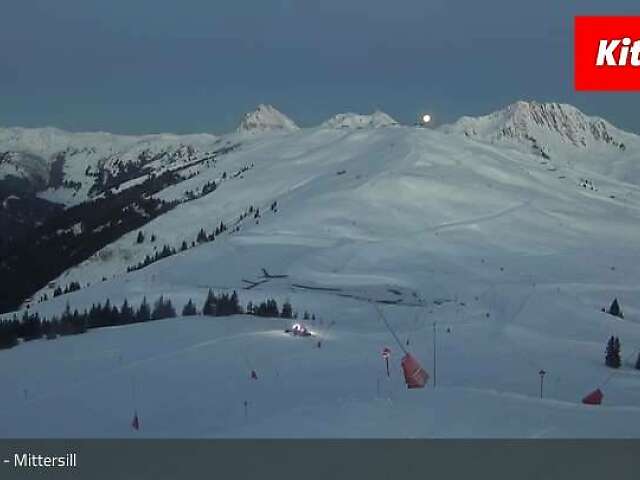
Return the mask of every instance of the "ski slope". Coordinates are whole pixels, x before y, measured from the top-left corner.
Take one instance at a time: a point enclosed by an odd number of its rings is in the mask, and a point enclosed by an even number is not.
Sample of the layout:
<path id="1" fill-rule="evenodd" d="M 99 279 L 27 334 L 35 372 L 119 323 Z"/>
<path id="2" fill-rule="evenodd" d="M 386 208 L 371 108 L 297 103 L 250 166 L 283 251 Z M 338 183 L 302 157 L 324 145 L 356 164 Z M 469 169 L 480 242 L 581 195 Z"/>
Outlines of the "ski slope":
<path id="1" fill-rule="evenodd" d="M 432 437 L 637 437 L 638 403 L 637 376 L 626 372 L 605 388 L 605 406 L 595 407 L 581 405 L 576 397 L 607 373 L 599 361 L 601 345 L 587 342 L 569 342 L 572 355 L 567 355 L 567 341 L 533 333 L 523 326 L 509 325 L 496 328 L 474 315 L 462 322 L 451 307 L 439 310 L 440 326 L 449 325 L 451 332 L 441 329 L 438 341 L 438 383 L 436 389 L 407 390 L 400 377 L 399 349 L 392 344 L 391 378 L 387 378 L 379 347 L 390 344 L 389 334 L 379 328 L 372 309 L 361 308 L 352 302 L 336 302 L 335 307 L 360 313 L 352 318 L 343 318 L 332 328 L 315 323 L 309 327 L 324 340 L 320 350 L 314 338 L 292 338 L 283 333 L 284 320 L 247 317 L 218 318 L 192 317 L 93 331 L 83 336 L 31 343 L 12 350 L 12 362 L 2 362 L 2 437 L 241 437 L 298 437 L 399 437 L 403 438 Z M 411 339 L 412 351 L 430 371 L 430 326 L 421 319 L 408 321 L 413 312 L 401 308 L 391 322 L 407 324 L 400 330 Z M 544 400 L 538 398 L 537 366 L 548 368 Z M 129 428 L 134 409 L 138 412 L 142 427 L 138 433 Z M 593 329 L 607 331 L 607 326 L 594 321 Z M 258 380 L 250 380 L 251 368 L 257 371 Z M 15 365 L 35 365 L 25 371 Z"/>
<path id="2" fill-rule="evenodd" d="M 639 437 L 640 371 L 632 369 L 640 346 L 640 245 L 640 188 L 636 161 L 640 147 L 636 136 L 623 131 L 625 150 L 608 143 L 582 146 L 563 141 L 557 130 L 538 132 L 537 145 L 546 140 L 555 146 L 549 160 L 511 136 L 506 144 L 482 130 L 482 136 L 467 135 L 453 127 L 436 130 L 408 127 L 358 127 L 242 132 L 223 137 L 240 147 L 220 157 L 214 166 L 157 194 L 167 200 L 248 166 L 242 175 L 227 177 L 212 194 L 179 206 L 145 225 L 144 232 L 158 236 L 155 244 L 136 244 L 137 231 L 129 233 L 57 279 L 59 284 L 77 281 L 86 288 L 30 307 L 44 315 L 59 314 L 67 304 L 80 309 L 108 299 L 116 305 L 169 295 L 178 310 L 192 297 L 200 308 L 208 289 L 239 292 L 242 305 L 272 297 L 319 316 L 310 327 L 323 342 L 319 350 L 314 339 L 291 338 L 283 333 L 286 321 L 242 316 L 227 318 L 185 318 L 93 331 L 78 337 L 33 342 L 0 353 L 2 422 L 0 436 L 145 437 Z M 437 332 L 437 387 L 407 391 L 400 377 L 400 349 L 376 314 L 377 304 L 409 349 L 433 375 L 433 322 Z M 183 240 L 191 242 L 202 227 L 210 230 L 223 220 L 232 229 L 218 238 L 128 274 L 125 269 L 166 243 L 178 249 Z M 603 366 L 605 341 L 612 335 L 620 337 L 625 366 L 616 372 Z M 605 395 L 602 407 L 581 405 L 581 398 L 600 385 Z M 271 279 L 247 291 L 243 280 L 259 280 L 262 268 L 288 277 Z M 600 312 L 616 296 L 623 305 L 624 321 Z M 392 348 L 392 378 L 387 379 L 380 353 L 384 345 Z M 261 218 L 237 219 L 250 205 L 261 209 Z M 143 424 L 140 432 L 131 431 L 129 423 L 136 408 Z M 544 399 L 540 399 L 539 369 L 545 369 Z M 596 189 L 582 186 L 586 174 Z M 258 381 L 248 378 L 252 368 L 258 372 Z M 15 365 L 28 365 L 28 376 Z"/>

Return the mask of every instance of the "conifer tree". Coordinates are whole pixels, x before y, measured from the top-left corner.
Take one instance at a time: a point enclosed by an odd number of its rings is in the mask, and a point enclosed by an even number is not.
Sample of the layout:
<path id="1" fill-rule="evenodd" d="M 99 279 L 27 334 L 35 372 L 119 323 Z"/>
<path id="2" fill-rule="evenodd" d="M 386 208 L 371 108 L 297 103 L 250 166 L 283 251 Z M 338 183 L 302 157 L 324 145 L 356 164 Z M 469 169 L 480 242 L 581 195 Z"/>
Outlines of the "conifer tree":
<path id="1" fill-rule="evenodd" d="M 216 305 L 217 303 L 217 299 L 212 290 L 210 288 L 202 310 L 202 314 L 206 316 L 215 316 L 217 309 Z"/>
<path id="2" fill-rule="evenodd" d="M 606 351 L 605 364 L 612 368 L 618 368 L 621 366 L 620 349 L 619 338 L 611 336 L 609 340 L 607 346 Z"/>
<path id="3" fill-rule="evenodd" d="M 262 301 L 254 310 L 255 315 L 262 317 L 264 317 L 268 316 L 267 313 L 267 306 L 266 302 Z"/>
<path id="4" fill-rule="evenodd" d="M 18 344 L 18 340 L 17 329 L 15 328 L 16 322 L 0 321 L 0 349 L 8 349 Z"/>
<path id="5" fill-rule="evenodd" d="M 616 316 L 620 318 L 624 318 L 622 311 L 617 298 L 614 298 L 614 299 L 610 307 L 607 312 L 611 315 Z"/>
<path id="6" fill-rule="evenodd" d="M 26 310 L 23 315 L 22 323 L 22 327 L 23 331 L 22 336 L 25 341 L 35 340 L 41 338 L 43 335 L 42 327 L 42 323 L 38 313 L 32 314 L 30 315 Z"/>
<path id="7" fill-rule="evenodd" d="M 118 325 L 122 324 L 121 319 L 120 313 L 116 305 L 113 305 L 111 311 L 109 318 L 109 325 Z"/>
<path id="8" fill-rule="evenodd" d="M 266 316 L 269 317 L 278 317 L 281 315 L 280 314 L 277 303 L 275 299 L 268 299 L 266 303 Z"/>
<path id="9" fill-rule="evenodd" d="M 144 297 L 142 302 L 136 314 L 136 322 L 146 322 L 151 320 L 151 311 L 146 299 L 146 297 Z"/>
<path id="10" fill-rule="evenodd" d="M 59 321 L 58 332 L 59 336 L 67 336 L 72 334 L 72 328 L 71 317 L 71 313 L 65 310 L 61 316 Z"/>
<path id="11" fill-rule="evenodd" d="M 239 298 L 237 292 L 234 290 L 231 296 L 230 301 L 230 314 L 239 314 L 243 313 L 239 302 Z"/>
<path id="12" fill-rule="evenodd" d="M 164 299 L 164 296 L 161 295 L 154 305 L 153 311 L 151 315 L 151 320 L 157 320 L 175 317 L 175 310 L 172 305 L 170 299 Z"/>
<path id="13" fill-rule="evenodd" d="M 133 309 L 129 304 L 127 299 L 125 299 L 121 307 L 120 312 L 120 324 L 129 324 L 134 322 L 135 318 L 135 313 Z"/>
<path id="14" fill-rule="evenodd" d="M 52 340 L 57 338 L 58 336 L 59 322 L 56 317 L 52 317 L 51 321 L 47 321 L 43 327 L 45 338 L 48 340 Z"/>
<path id="15" fill-rule="evenodd" d="M 188 303 L 184 305 L 182 312 L 182 316 L 193 316 L 197 315 L 197 311 L 195 306 L 191 298 L 186 302 Z"/>
<path id="16" fill-rule="evenodd" d="M 290 302 L 286 301 L 282 306 L 282 308 L 281 317 L 290 319 L 293 317 L 292 306 Z"/>
<path id="17" fill-rule="evenodd" d="M 100 305 L 92 304 L 88 314 L 88 318 L 89 328 L 94 328 L 97 324 L 99 316 L 99 312 L 101 311 L 101 307 Z"/>

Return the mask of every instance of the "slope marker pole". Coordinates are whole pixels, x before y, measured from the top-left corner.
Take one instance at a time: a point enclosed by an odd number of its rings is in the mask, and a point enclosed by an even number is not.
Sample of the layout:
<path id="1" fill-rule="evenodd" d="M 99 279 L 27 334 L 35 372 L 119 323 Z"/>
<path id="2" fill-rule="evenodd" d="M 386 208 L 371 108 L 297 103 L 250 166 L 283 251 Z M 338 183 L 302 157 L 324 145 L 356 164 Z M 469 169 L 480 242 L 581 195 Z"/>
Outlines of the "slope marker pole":
<path id="1" fill-rule="evenodd" d="M 434 370 L 433 375 L 433 384 L 434 388 L 436 387 L 437 371 L 437 366 L 436 362 L 437 358 L 436 349 L 437 342 L 436 341 L 436 326 L 437 322 L 435 320 L 433 323 L 433 366 Z"/>

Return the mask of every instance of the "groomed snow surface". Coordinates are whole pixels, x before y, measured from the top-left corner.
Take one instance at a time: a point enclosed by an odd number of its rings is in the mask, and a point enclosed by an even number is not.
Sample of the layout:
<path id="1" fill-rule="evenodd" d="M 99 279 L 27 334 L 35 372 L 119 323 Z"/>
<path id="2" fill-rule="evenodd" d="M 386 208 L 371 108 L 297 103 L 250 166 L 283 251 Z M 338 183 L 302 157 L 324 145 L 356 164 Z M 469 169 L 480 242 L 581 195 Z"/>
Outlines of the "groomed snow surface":
<path id="1" fill-rule="evenodd" d="M 251 205 L 261 208 L 262 218 L 240 222 L 240 230 L 128 274 L 125 268 L 154 252 L 152 243 L 136 244 L 133 231 L 56 280 L 61 286 L 75 280 L 92 286 L 30 307 L 44 315 L 60 314 L 66 305 L 81 309 L 109 298 L 114 305 L 169 296 L 179 311 L 190 297 L 201 307 L 208 287 L 218 292 L 238 290 L 243 305 L 271 297 L 316 314 L 317 320 L 305 324 L 316 336 L 298 339 L 284 334 L 288 321 L 242 316 L 223 318 L 191 317 L 91 331 L 81 336 L 30 342 L 0 353 L 0 437 L 636 437 L 640 436 L 640 372 L 633 368 L 640 345 L 640 246 L 640 191 L 637 173 L 638 138 L 624 133 L 625 151 L 605 143 L 590 157 L 591 149 L 557 143 L 551 160 L 519 148 L 454 132 L 398 127 L 350 129 L 316 128 L 244 137 L 239 149 L 220 158 L 214 167 L 178 186 L 189 189 L 247 165 L 255 165 L 240 177 L 225 182 L 214 192 L 153 220 L 143 230 L 157 235 L 156 246 L 192 241 L 202 226 L 210 230 L 223 219 L 229 226 Z M 402 341 L 432 376 L 426 389 L 406 390 L 400 372 L 401 351 L 376 313 L 377 304 Z M 604 366 L 604 347 L 612 334 L 622 342 L 623 369 L 613 370 Z M 271 280 L 245 291 L 242 279 L 260 280 L 260 268 L 289 277 Z M 583 406 L 581 398 L 599 386 L 605 394 L 602 406 Z M 616 296 L 622 304 L 624 320 L 600 312 Z M 433 322 L 437 330 L 437 387 L 433 387 Z M 391 347 L 391 378 L 387 378 L 381 350 Z M 134 410 L 139 411 L 141 431 L 130 428 Z M 598 187 L 596 192 L 579 185 L 586 175 Z M 173 186 L 159 195 L 169 198 L 179 194 Z M 546 370 L 542 400 L 538 371 Z M 277 213 L 268 208 L 277 200 Z"/>

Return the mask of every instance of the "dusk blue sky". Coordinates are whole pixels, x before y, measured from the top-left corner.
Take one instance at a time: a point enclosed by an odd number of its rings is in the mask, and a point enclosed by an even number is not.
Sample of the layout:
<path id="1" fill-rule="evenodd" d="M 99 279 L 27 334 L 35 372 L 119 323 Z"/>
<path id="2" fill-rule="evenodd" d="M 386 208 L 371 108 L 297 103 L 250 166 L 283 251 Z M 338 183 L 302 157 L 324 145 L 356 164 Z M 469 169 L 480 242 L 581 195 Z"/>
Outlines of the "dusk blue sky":
<path id="1" fill-rule="evenodd" d="M 369 112 L 379 107 L 402 122 L 412 123 L 420 111 L 430 111 L 441 124 L 462 116 L 488 113 L 518 99 L 567 102 L 629 130 L 639 132 L 640 94 L 580 93 L 573 92 L 572 63 L 573 16 L 577 14 L 640 14 L 639 1 L 482 0 L 329 0 L 307 1 L 285 0 L 2 0 L 0 31 L 0 126 L 54 126 L 71 130 L 105 130 L 123 133 L 171 132 L 225 132 L 234 129 L 243 113 L 262 103 L 271 103 L 303 126 L 312 126 L 341 111 Z"/>

